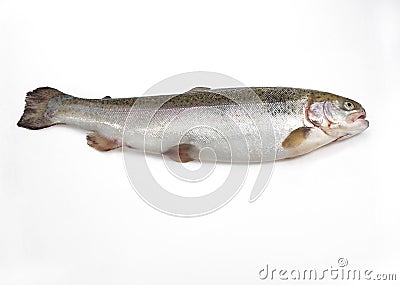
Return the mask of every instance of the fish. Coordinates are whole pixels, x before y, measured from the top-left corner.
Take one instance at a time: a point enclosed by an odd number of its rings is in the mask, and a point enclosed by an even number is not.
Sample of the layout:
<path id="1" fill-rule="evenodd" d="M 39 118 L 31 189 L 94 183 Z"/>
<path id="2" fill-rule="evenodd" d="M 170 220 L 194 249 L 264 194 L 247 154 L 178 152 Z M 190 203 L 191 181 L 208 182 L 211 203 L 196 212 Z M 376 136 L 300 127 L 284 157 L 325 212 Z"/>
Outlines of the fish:
<path id="1" fill-rule="evenodd" d="M 123 147 L 147 153 L 163 155 L 177 162 L 184 163 L 195 160 L 237 163 L 248 163 L 265 162 L 295 157 L 303 155 L 328 144 L 354 136 L 369 128 L 369 123 L 366 119 L 366 112 L 362 105 L 354 100 L 330 93 L 309 89 L 282 87 L 239 87 L 223 88 L 195 87 L 184 93 L 120 98 L 85 99 L 72 96 L 50 87 L 41 87 L 27 93 L 23 115 L 17 123 L 19 127 L 36 130 L 56 125 L 64 125 L 76 127 L 87 131 L 87 145 L 99 151 L 107 151 Z"/>

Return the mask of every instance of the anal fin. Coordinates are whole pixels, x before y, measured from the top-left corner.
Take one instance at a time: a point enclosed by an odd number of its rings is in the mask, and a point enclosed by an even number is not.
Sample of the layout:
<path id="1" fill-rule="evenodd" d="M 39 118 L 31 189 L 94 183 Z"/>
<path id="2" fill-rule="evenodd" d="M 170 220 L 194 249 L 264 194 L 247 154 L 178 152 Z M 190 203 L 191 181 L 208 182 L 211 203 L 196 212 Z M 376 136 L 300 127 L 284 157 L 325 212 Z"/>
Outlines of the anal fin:
<path id="1" fill-rule="evenodd" d="M 184 163 L 198 159 L 199 151 L 197 147 L 191 144 L 181 144 L 172 147 L 162 154 L 167 156 L 171 159 L 175 161 Z"/>
<path id="2" fill-rule="evenodd" d="M 99 151 L 108 151 L 114 149 L 115 149 L 121 146 L 117 140 L 110 139 L 100 135 L 98 133 L 94 132 L 87 135 L 87 144 L 92 147 Z"/>

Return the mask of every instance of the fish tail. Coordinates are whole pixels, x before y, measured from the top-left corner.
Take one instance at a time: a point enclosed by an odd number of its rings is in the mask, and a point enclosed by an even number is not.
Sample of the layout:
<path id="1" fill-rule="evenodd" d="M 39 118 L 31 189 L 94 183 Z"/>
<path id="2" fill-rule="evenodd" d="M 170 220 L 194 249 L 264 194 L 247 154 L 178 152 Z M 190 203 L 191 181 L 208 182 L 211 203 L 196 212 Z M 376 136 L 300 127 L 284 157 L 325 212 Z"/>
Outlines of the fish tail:
<path id="1" fill-rule="evenodd" d="M 27 93 L 25 100 L 26 101 L 24 112 L 17 124 L 20 128 L 21 127 L 34 130 L 44 128 L 60 123 L 56 119 L 52 118 L 52 114 L 56 111 L 57 107 L 64 99 L 69 98 L 73 98 L 73 96 L 67 95 L 56 89 L 48 87 L 41 87 Z"/>

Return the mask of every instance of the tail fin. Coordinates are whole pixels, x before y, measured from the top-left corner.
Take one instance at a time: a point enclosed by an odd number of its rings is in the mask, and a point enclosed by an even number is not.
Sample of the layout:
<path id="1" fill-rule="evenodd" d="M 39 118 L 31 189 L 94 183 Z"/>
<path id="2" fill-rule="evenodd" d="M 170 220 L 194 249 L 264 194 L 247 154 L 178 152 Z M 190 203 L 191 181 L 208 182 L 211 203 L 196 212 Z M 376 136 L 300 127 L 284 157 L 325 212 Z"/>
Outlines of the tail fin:
<path id="1" fill-rule="evenodd" d="M 27 93 L 25 101 L 26 102 L 24 112 L 21 118 L 17 124 L 20 128 L 21 127 L 34 130 L 49 127 L 58 123 L 52 120 L 50 115 L 56 104 L 57 106 L 57 98 L 66 97 L 73 97 L 68 95 L 67 95 L 58 90 L 48 87 L 42 87 Z M 55 104 L 49 104 L 51 100 Z"/>

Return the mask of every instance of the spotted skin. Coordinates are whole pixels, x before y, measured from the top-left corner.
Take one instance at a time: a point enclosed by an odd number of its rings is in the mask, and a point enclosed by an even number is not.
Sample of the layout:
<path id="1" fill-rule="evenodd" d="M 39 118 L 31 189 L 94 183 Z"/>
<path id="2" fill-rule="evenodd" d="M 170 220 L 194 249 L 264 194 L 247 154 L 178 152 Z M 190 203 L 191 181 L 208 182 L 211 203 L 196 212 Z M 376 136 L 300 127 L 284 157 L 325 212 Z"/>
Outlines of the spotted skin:
<path id="1" fill-rule="evenodd" d="M 101 99 L 84 99 L 65 94 L 53 88 L 46 87 L 37 89 L 27 94 L 25 111 L 18 125 L 25 128 L 38 129 L 58 124 L 72 125 L 89 131 L 88 144 L 99 150 L 109 150 L 124 145 L 136 150 L 169 155 L 172 159 L 183 162 L 199 158 L 197 153 L 205 147 L 215 150 L 217 161 L 250 162 L 268 161 L 301 155 L 337 140 L 347 138 L 363 131 L 369 126 L 365 118 L 365 111 L 361 105 L 353 100 L 330 93 L 307 89 L 280 87 L 251 87 L 211 89 L 204 87 L 198 87 L 181 94 L 162 95 L 126 98 L 116 98 L 115 94 L 111 94 Z M 204 125 L 209 125 L 220 132 L 214 132 L 206 128 L 198 128 Z M 171 122 L 176 123 L 170 130 Z M 240 139 L 245 143 L 239 144 Z"/>

